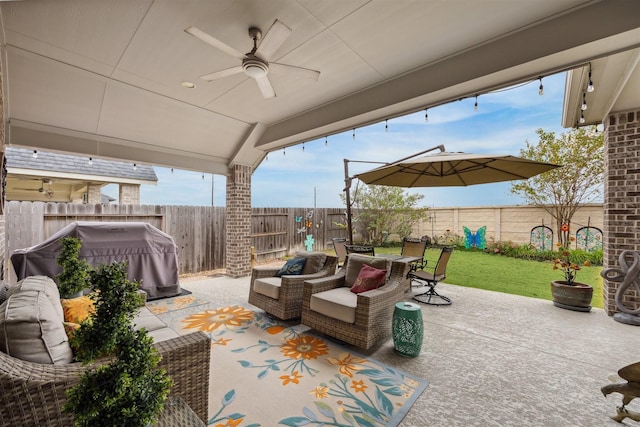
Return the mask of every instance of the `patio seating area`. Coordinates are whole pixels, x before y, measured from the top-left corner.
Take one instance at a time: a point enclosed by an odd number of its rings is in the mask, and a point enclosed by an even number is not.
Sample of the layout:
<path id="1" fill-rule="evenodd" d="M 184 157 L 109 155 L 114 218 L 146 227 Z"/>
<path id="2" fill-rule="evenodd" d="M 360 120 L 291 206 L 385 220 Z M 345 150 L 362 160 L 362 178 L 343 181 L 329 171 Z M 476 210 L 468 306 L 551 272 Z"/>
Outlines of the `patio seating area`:
<path id="1" fill-rule="evenodd" d="M 373 358 L 428 380 L 430 384 L 400 425 L 405 426 L 613 426 L 621 425 L 609 418 L 621 403 L 621 396 L 615 393 L 604 398 L 600 390 L 621 367 L 638 361 L 638 328 L 616 322 L 598 308 L 589 313 L 574 312 L 557 308 L 549 301 L 438 283 L 438 288 L 455 302 L 451 306 L 443 307 L 421 305 L 424 322 L 424 341 L 420 355 L 412 359 L 394 353 L 392 339 L 365 352 L 349 346 L 353 351 Z M 220 305 L 244 303 L 248 295 L 250 278 L 207 277 L 191 277 L 182 281 L 183 286 L 194 293 L 206 295 L 213 302 Z M 627 408 L 638 411 L 640 402 L 634 400 Z M 405 299 L 411 301 L 412 294 L 406 292 Z"/>

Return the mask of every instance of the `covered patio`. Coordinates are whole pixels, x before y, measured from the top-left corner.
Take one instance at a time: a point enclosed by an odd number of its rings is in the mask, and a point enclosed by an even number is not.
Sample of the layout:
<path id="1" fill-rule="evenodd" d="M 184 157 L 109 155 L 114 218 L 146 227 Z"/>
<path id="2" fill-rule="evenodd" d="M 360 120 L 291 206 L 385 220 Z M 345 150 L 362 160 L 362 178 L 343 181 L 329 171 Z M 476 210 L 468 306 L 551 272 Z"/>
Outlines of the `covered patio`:
<path id="1" fill-rule="evenodd" d="M 610 378 L 619 368 L 638 361 L 638 328 L 615 322 L 602 309 L 594 309 L 589 313 L 576 312 L 557 308 L 549 301 L 439 283 L 438 290 L 452 298 L 455 304 L 445 307 L 420 305 L 424 321 L 424 339 L 420 356 L 413 358 L 402 357 L 394 352 L 392 339 L 374 348 L 366 355 L 429 381 L 429 385 L 399 426 L 567 426 L 596 427 L 621 425 L 610 418 L 621 403 L 621 396 L 614 393 L 605 398 L 600 391 L 601 387 L 611 383 Z M 230 304 L 246 304 L 250 278 L 217 277 L 213 278 L 192 277 L 183 281 L 183 286 L 197 294 L 206 294 L 209 300 L 221 307 Z M 628 408 L 638 412 L 640 401 L 635 401 Z M 361 350 L 353 348 L 355 352 L 362 354 Z"/>

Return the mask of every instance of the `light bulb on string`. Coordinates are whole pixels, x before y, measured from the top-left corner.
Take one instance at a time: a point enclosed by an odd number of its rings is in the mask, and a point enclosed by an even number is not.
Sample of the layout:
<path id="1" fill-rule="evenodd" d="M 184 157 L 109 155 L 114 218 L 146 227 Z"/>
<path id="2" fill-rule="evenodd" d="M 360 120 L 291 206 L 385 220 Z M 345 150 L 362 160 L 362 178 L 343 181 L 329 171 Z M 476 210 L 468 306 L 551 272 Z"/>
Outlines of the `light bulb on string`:
<path id="1" fill-rule="evenodd" d="M 305 144 L 303 141 L 302 146 L 302 150 L 304 153 L 305 148 Z"/>
<path id="2" fill-rule="evenodd" d="M 89 157 L 88 164 L 88 165 L 92 166 L 90 165 L 93 165 L 93 161 L 92 157 Z"/>
<path id="3" fill-rule="evenodd" d="M 39 158 L 38 157 L 38 153 L 37 150 L 33 150 L 32 158 L 33 157 L 35 159 Z"/>
<path id="4" fill-rule="evenodd" d="M 592 79 L 592 75 L 591 64 L 589 64 L 589 68 L 588 79 L 589 79 L 587 88 L 587 92 L 593 92 L 595 89 Z"/>
<path id="5" fill-rule="evenodd" d="M 204 180 L 205 179 L 204 172 L 202 175 L 202 180 Z"/>
<path id="6" fill-rule="evenodd" d="M 542 81 L 542 77 L 539 77 L 539 80 L 540 82 L 538 94 L 541 96 L 544 95 L 544 89 Z"/>
<path id="7" fill-rule="evenodd" d="M 171 172 L 173 175 L 174 171 L 174 168 L 171 168 Z"/>
<path id="8" fill-rule="evenodd" d="M 137 169 L 137 164 L 134 163 L 133 166 L 133 170 L 136 171 Z"/>
<path id="9" fill-rule="evenodd" d="M 388 119 L 386 119 L 385 122 L 385 132 L 388 132 Z"/>
<path id="10" fill-rule="evenodd" d="M 476 95 L 475 98 L 474 111 L 478 111 L 478 95 Z"/>
<path id="11" fill-rule="evenodd" d="M 429 120 L 428 113 L 428 109 L 425 109 L 425 122 L 428 122 Z"/>
<path id="12" fill-rule="evenodd" d="M 328 136 L 325 136 L 325 148 L 328 144 Z"/>
<path id="13" fill-rule="evenodd" d="M 582 111 L 587 110 L 588 106 L 587 107 L 586 97 L 586 93 L 583 92 L 583 101 L 581 107 L 581 109 Z"/>
<path id="14" fill-rule="evenodd" d="M 352 137 L 354 141 L 356 136 L 355 129 L 355 128 L 353 128 L 352 132 L 353 130 Z"/>
<path id="15" fill-rule="evenodd" d="M 581 112 L 581 117 L 580 115 L 579 123 L 584 124 L 586 120 L 585 119 L 584 114 L 585 113 Z"/>
<path id="16" fill-rule="evenodd" d="M 286 147 L 284 147 L 283 150 L 283 156 L 286 156 Z"/>

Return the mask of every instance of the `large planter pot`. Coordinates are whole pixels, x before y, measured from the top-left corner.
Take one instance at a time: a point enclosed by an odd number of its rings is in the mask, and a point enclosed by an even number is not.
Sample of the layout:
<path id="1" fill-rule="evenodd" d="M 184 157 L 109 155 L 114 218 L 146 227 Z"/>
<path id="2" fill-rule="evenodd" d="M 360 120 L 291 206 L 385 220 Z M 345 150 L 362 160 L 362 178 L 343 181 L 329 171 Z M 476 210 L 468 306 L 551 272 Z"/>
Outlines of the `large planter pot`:
<path id="1" fill-rule="evenodd" d="M 571 285 L 569 285 L 564 281 L 551 281 L 551 291 L 554 305 L 561 308 L 577 311 L 587 312 L 591 310 L 591 302 L 593 294 L 593 287 L 587 284 L 575 282 Z"/>

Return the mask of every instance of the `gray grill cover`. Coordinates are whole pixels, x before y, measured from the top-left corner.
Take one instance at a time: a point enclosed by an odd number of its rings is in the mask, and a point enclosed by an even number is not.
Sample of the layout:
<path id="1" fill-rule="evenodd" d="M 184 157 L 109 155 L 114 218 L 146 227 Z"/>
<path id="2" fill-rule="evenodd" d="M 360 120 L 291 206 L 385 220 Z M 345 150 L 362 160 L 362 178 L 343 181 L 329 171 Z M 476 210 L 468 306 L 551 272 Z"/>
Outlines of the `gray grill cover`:
<path id="1" fill-rule="evenodd" d="M 75 222 L 68 225 L 45 241 L 30 248 L 15 250 L 10 257 L 18 279 L 21 280 L 28 276 L 39 275 L 54 277 L 61 272 L 61 267 L 57 265 L 57 259 L 62 249 L 61 239 L 65 237 L 76 237 L 82 241 L 80 258 L 84 259 L 91 265 L 109 264 L 114 261 L 128 261 L 128 280 L 140 282 L 140 288 L 147 292 L 149 299 L 175 296 L 181 293 L 178 276 L 177 247 L 172 237 L 149 224 L 141 222 Z"/>

